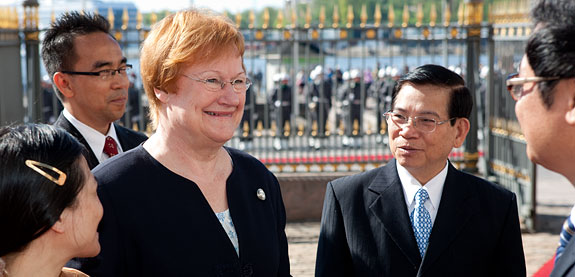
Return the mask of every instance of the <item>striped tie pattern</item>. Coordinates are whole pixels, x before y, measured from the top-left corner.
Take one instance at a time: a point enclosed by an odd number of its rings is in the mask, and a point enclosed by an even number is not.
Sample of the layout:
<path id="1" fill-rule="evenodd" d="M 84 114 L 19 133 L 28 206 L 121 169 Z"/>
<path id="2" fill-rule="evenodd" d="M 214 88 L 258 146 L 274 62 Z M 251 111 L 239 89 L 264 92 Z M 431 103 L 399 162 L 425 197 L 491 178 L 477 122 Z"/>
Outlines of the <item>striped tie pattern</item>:
<path id="1" fill-rule="evenodd" d="M 563 225 L 560 235 L 559 243 L 556 252 L 555 263 L 563 253 L 569 241 L 575 232 L 575 207 L 574 207 L 571 212 L 570 216 L 566 219 Z"/>
<path id="2" fill-rule="evenodd" d="M 414 201 L 416 201 L 415 207 L 410 216 L 414 233 L 418 246 L 421 257 L 423 257 L 426 251 L 428 244 L 429 237 L 432 229 L 432 223 L 430 215 L 424 205 L 429 198 L 428 192 L 425 189 L 421 188 L 416 193 Z"/>

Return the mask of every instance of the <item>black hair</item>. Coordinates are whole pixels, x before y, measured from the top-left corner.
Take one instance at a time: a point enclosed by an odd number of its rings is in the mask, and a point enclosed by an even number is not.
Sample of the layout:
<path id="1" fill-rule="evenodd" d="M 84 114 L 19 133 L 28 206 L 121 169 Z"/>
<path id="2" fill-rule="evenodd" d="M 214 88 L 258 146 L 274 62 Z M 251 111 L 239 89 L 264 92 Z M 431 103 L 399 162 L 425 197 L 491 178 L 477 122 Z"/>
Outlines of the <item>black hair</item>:
<path id="1" fill-rule="evenodd" d="M 533 4 L 530 14 L 533 22 L 536 27 L 541 28 L 550 25 L 555 25 L 572 26 L 575 22 L 575 1 L 571 0 L 540 0 Z"/>
<path id="2" fill-rule="evenodd" d="M 85 180 L 84 172 L 80 165 L 83 148 L 79 142 L 64 130 L 49 125 L 39 124 L 27 124 L 23 125 L 4 127 L 0 129 L 0 220 L 2 227 L 0 231 L 0 257 L 8 254 L 22 251 L 29 243 L 49 230 L 59 219 L 62 212 L 69 207 L 74 207 L 78 194 L 84 186 Z M 26 160 L 31 160 L 52 166 L 67 174 L 64 184 L 60 186 L 34 170 L 26 164 Z M 57 178 L 57 174 L 49 169 L 41 168 L 47 173 Z"/>
<path id="3" fill-rule="evenodd" d="M 392 107 L 395 107 L 396 98 L 400 90 L 405 84 L 422 85 L 431 85 L 444 88 L 449 88 L 450 96 L 450 103 L 448 103 L 448 112 L 449 118 L 455 118 L 451 121 L 451 125 L 454 125 L 457 118 L 469 118 L 473 107 L 473 102 L 471 94 L 469 90 L 465 85 L 465 82 L 461 76 L 446 68 L 438 65 L 428 64 L 416 68 L 412 71 L 402 76 L 396 83 L 393 90 L 392 99 Z"/>
<path id="4" fill-rule="evenodd" d="M 537 29 L 528 39 L 525 50 L 529 63 L 536 76 L 545 77 L 558 77 L 562 79 L 575 77 L 575 21 L 568 24 L 558 25 L 548 24 L 544 27 Z M 554 89 L 561 79 L 541 82 L 538 83 L 539 91 L 543 101 L 548 109 L 553 103 Z M 575 16 L 575 10 L 571 11 Z"/>
<path id="5" fill-rule="evenodd" d="M 76 11 L 72 11 L 64 14 L 54 22 L 50 26 L 46 31 L 43 40 L 41 52 L 44 65 L 51 79 L 52 79 L 55 73 L 61 71 L 72 70 L 72 67 L 78 58 L 74 51 L 74 39 L 78 36 L 99 32 L 109 34 L 110 24 L 104 17 L 98 14 L 86 13 L 80 13 Z M 63 96 L 56 86 L 53 86 L 59 99 L 63 101 Z"/>

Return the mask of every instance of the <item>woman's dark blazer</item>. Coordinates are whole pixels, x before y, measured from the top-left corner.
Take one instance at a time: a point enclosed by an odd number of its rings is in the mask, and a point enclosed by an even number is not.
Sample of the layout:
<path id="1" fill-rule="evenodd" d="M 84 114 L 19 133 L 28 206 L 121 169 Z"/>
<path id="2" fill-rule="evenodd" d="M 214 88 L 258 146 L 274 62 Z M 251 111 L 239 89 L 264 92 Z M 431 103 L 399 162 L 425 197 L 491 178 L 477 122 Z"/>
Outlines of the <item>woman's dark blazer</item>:
<path id="1" fill-rule="evenodd" d="M 239 258 L 226 233 L 198 187 L 191 181 L 171 172 L 150 156 L 143 146 L 114 157 L 93 171 L 99 183 L 98 193 L 104 207 L 104 216 L 100 226 L 100 241 L 102 250 L 95 263 L 86 263 L 82 270 L 91 276 L 289 276 L 289 262 L 286 236 L 284 231 L 286 218 L 279 185 L 276 179 L 261 162 L 245 153 L 227 148 L 233 161 L 233 170 L 227 181 L 228 204 L 239 241 Z M 258 198 L 257 191 L 261 188 L 266 194 L 265 200 Z"/>

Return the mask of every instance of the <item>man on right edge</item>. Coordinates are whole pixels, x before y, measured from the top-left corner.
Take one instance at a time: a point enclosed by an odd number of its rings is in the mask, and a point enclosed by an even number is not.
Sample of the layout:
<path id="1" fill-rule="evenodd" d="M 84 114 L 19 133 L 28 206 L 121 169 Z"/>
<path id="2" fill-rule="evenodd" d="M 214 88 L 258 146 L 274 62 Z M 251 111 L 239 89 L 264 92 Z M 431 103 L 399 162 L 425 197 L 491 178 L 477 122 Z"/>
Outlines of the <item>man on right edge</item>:
<path id="1" fill-rule="evenodd" d="M 469 117 L 472 110 L 472 98 L 461 77 L 448 69 L 435 65 L 423 65 L 405 75 L 395 85 L 392 97 L 392 110 L 386 113 L 390 148 L 395 158 L 386 165 L 363 173 L 338 179 L 329 183 L 326 189 L 316 263 L 316 276 L 402 276 L 519 276 L 524 277 L 526 273 L 516 198 L 512 192 L 482 179 L 455 169 L 448 160 L 449 152 L 462 145 L 470 127 Z"/>
<path id="2" fill-rule="evenodd" d="M 516 114 L 527 142 L 527 155 L 534 162 L 563 175 L 575 186 L 575 0 L 541 0 L 534 5 L 531 13 L 534 20 L 535 30 L 530 37 L 525 48 L 525 54 L 521 62 L 518 75 L 507 80 L 507 86 L 512 96 L 517 102 L 515 108 Z M 575 240 L 571 239 L 574 232 L 573 219 L 575 215 L 573 210 L 571 216 L 566 220 L 559 241 L 554 268 L 550 276 L 575 276 Z"/>

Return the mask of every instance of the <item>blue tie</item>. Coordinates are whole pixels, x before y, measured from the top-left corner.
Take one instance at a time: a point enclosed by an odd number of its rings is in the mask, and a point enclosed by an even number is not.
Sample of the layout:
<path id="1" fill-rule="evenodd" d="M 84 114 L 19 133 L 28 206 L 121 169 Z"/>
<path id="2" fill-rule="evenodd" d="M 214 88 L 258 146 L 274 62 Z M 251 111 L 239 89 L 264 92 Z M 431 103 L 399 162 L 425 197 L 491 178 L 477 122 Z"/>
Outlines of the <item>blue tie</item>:
<path id="1" fill-rule="evenodd" d="M 429 198 L 428 192 L 424 189 L 420 188 L 417 192 L 414 199 L 416 202 L 415 207 L 410 216 L 415 236 L 418 246 L 421 257 L 423 257 L 426 251 L 428 244 L 429 237 L 432 229 L 432 225 L 431 218 L 429 213 L 425 207 L 424 204 Z"/>
<path id="2" fill-rule="evenodd" d="M 564 223 L 560 234 L 559 245 L 556 251 L 555 264 L 561 255 L 562 255 L 565 248 L 569 242 L 569 241 L 575 232 L 575 227 L 573 217 L 575 216 L 574 211 L 575 211 L 575 207 L 574 207 L 570 215 L 565 221 Z"/>

